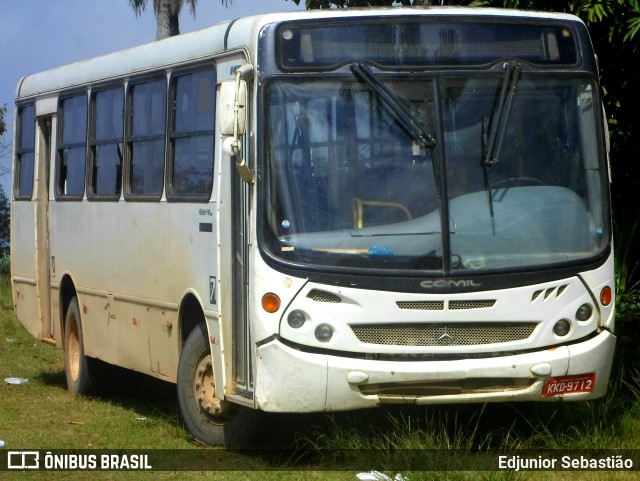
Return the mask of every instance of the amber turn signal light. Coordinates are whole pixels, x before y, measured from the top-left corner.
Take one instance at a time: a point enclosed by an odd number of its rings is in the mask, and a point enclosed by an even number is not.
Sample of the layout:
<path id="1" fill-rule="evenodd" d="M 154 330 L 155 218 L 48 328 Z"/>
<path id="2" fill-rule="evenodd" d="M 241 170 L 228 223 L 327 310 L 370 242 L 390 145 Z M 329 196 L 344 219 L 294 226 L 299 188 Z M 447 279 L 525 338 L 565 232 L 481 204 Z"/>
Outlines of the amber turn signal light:
<path id="1" fill-rule="evenodd" d="M 603 306 L 608 306 L 612 301 L 612 290 L 609 286 L 605 286 L 601 291 L 600 296 L 600 301 Z"/>
<path id="2" fill-rule="evenodd" d="M 275 294 L 270 292 L 263 295 L 262 300 L 262 306 L 265 311 L 270 313 L 274 313 L 278 311 L 280 307 L 281 303 L 280 298 Z"/>

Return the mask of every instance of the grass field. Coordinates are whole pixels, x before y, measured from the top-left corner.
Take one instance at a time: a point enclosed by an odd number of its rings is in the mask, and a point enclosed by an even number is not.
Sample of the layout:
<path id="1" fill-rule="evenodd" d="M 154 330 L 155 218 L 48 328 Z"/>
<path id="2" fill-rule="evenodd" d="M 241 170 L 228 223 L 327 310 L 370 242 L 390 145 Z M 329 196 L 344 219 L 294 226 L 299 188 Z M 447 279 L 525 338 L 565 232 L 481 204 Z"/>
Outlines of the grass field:
<path id="1" fill-rule="evenodd" d="M 564 480 L 637 479 L 637 472 L 528 472 L 494 471 L 438 472 L 401 470 L 388 464 L 387 452 L 413 453 L 435 449 L 440 453 L 479 452 L 489 449 L 511 450 L 542 449 L 582 450 L 593 449 L 640 449 L 640 353 L 633 339 L 637 331 L 635 314 L 640 306 L 634 298 L 624 302 L 626 316 L 621 323 L 623 341 L 618 346 L 616 363 L 608 397 L 593 402 L 544 405 L 516 404 L 469 405 L 420 408 L 386 408 L 352 413 L 325 415 L 287 415 L 269 416 L 263 419 L 254 448 L 293 448 L 289 459 L 275 461 L 258 453 L 239 453 L 233 470 L 217 471 L 214 464 L 205 472 L 118 473 L 114 472 L 0 473 L 0 479 L 61 479 L 84 480 L 119 479 L 204 479 L 227 480 L 258 479 L 309 480 L 356 480 L 357 471 L 379 470 L 392 477 L 399 472 L 408 480 Z M 27 378 L 28 382 L 22 385 L 0 384 L 0 437 L 6 444 L 5 449 L 175 449 L 206 453 L 208 449 L 194 444 L 179 423 L 175 391 L 173 385 L 116 369 L 110 371 L 110 388 L 100 395 L 76 398 L 67 392 L 61 350 L 35 340 L 25 331 L 12 313 L 12 303 L 7 278 L 0 278 L 0 380 L 9 377 Z M 358 467 L 356 471 L 335 471 L 346 462 Z"/>

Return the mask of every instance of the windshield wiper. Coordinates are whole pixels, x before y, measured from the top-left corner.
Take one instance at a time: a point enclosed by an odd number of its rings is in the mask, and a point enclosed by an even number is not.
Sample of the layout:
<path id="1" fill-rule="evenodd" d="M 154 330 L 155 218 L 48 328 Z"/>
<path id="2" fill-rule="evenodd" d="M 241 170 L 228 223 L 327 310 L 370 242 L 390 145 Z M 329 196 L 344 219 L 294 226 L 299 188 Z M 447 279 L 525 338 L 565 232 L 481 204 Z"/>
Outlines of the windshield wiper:
<path id="1" fill-rule="evenodd" d="M 518 83 L 522 68 L 520 64 L 511 60 L 505 66 L 505 75 L 502 86 L 498 106 L 496 111 L 493 116 L 491 128 L 491 133 L 483 161 L 483 166 L 490 166 L 500 161 L 500 155 L 509 120 Z"/>
<path id="2" fill-rule="evenodd" d="M 432 135 L 425 131 L 420 122 L 401 98 L 387 87 L 386 85 L 376 78 L 370 67 L 360 63 L 355 63 L 350 65 L 351 72 L 359 79 L 367 84 L 385 104 L 389 109 L 402 129 L 416 141 L 426 148 L 434 149 L 436 146 L 436 140 Z M 441 198 L 441 179 L 439 162 L 435 153 L 432 157 L 432 165 L 438 198 Z"/>
<path id="3" fill-rule="evenodd" d="M 496 110 L 492 116 L 491 127 L 491 132 L 487 134 L 487 120 L 483 115 L 482 122 L 482 134 L 483 156 L 481 163 L 483 171 L 484 187 L 488 194 L 489 209 L 491 218 L 493 234 L 495 235 L 495 230 L 493 200 L 490 172 L 490 167 L 500 161 L 500 155 L 513 105 L 518 83 L 522 69 L 520 63 L 514 61 L 510 61 L 505 64 L 505 74 L 500 94 L 498 105 Z"/>
<path id="4" fill-rule="evenodd" d="M 420 122 L 397 95 L 375 77 L 373 72 L 368 66 L 358 63 L 350 64 L 350 69 L 357 78 L 365 82 L 387 106 L 391 110 L 402 129 L 413 138 L 425 147 L 435 147 L 436 143 L 432 135 L 426 132 L 422 127 Z"/>

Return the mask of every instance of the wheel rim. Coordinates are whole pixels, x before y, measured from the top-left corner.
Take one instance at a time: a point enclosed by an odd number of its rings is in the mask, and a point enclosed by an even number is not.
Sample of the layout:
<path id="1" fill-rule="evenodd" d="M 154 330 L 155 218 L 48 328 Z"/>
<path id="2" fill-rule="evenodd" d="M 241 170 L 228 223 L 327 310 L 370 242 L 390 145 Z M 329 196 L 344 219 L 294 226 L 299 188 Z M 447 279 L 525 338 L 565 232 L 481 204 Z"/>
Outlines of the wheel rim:
<path id="1" fill-rule="evenodd" d="M 211 355 L 209 354 L 201 359 L 198 364 L 195 371 L 194 386 L 194 395 L 200 411 L 203 416 L 209 421 L 218 424 L 227 420 L 233 413 L 233 407 L 216 396 L 215 383 L 215 379 Z"/>
<path id="2" fill-rule="evenodd" d="M 68 341 L 67 352 L 69 364 L 69 372 L 73 381 L 77 382 L 79 374 L 80 354 L 80 345 L 78 327 L 76 319 L 72 318 L 69 322 L 71 322 L 70 327 L 70 333 Z"/>

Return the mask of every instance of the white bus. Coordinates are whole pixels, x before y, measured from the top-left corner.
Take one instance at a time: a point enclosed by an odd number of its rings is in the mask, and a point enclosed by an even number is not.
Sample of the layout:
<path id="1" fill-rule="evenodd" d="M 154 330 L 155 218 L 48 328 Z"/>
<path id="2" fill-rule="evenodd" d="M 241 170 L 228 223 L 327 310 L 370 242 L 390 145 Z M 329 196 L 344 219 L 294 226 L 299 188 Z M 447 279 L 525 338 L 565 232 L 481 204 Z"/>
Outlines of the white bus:
<path id="1" fill-rule="evenodd" d="M 15 313 L 32 335 L 64 348 L 68 389 L 79 394 L 108 379 L 98 376 L 96 359 L 176 383 L 180 411 L 189 432 L 208 444 L 238 443 L 247 438 L 258 412 L 318 412 L 366 408 L 389 404 L 478 403 L 508 401 L 574 401 L 598 398 L 606 393 L 614 349 L 614 286 L 606 131 L 595 57 L 585 25 L 574 16 L 489 9 L 441 8 L 393 8 L 275 14 L 244 18 L 22 78 L 17 88 L 11 243 Z"/>

